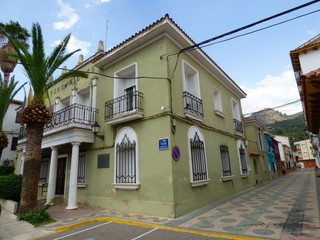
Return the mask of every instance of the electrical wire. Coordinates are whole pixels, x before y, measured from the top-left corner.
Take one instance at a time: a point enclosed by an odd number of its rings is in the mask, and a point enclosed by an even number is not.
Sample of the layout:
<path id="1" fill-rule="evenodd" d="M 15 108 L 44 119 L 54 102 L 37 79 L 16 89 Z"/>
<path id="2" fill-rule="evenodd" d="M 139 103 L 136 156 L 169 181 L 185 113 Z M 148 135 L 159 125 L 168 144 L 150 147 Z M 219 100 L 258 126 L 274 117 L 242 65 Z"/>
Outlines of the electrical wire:
<path id="1" fill-rule="evenodd" d="M 271 16 L 255 22 L 247 25 L 228 32 L 209 39 L 203 41 L 194 45 L 181 49 L 180 52 L 186 51 L 187 50 L 192 49 L 196 47 L 200 47 L 200 46 L 216 40 L 235 33 L 246 29 L 270 20 L 287 14 L 300 9 L 316 3 L 320 1 L 320 0 L 314 0 L 290 9 L 285 11 Z"/>
<path id="2" fill-rule="evenodd" d="M 228 41 L 241 37 L 248 35 L 264 30 L 289 22 L 297 19 L 300 18 L 310 15 L 315 13 L 320 12 L 320 9 L 304 14 L 300 15 L 296 17 L 273 24 L 259 29 L 242 34 L 237 35 L 233 37 L 232 37 L 222 40 L 216 42 L 210 43 L 201 47 L 202 48 L 203 48 L 214 45 L 220 43 Z M 195 50 L 201 48 L 199 47 L 195 47 L 195 48 L 187 50 L 188 51 L 190 51 Z"/>
<path id="3" fill-rule="evenodd" d="M 286 103 L 282 105 L 277 106 L 272 108 L 266 108 L 262 110 L 257 111 L 249 113 L 243 114 L 245 116 L 251 115 L 257 113 L 263 112 L 266 111 L 273 110 L 284 107 L 285 106 L 289 105 L 294 104 L 301 101 L 300 99 L 298 100 L 296 100 L 292 102 Z"/>
<path id="4" fill-rule="evenodd" d="M 69 71 L 86 73 L 88 74 L 92 74 L 102 76 L 107 78 L 118 79 L 168 79 L 165 77 L 150 76 L 146 76 L 128 77 L 129 78 L 123 77 L 111 76 L 106 74 L 94 72 L 95 71 L 86 71 L 70 69 L 66 68 L 58 67 L 57 70 Z M 24 64 L 32 67 L 47 68 L 52 68 L 48 66 L 43 66 L 32 64 Z M 15 63 L 16 62 L 4 60 L 0 60 L 0 62 Z M 22 65 L 22 63 L 21 62 L 16 63 L 18 64 Z"/>

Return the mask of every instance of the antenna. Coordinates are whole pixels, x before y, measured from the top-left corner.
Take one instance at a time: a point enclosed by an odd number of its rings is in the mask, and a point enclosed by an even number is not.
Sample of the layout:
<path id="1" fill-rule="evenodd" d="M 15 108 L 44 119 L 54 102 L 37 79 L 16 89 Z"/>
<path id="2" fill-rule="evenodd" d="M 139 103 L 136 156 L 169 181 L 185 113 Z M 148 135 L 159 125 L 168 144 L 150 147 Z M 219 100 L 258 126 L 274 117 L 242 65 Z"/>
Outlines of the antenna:
<path id="1" fill-rule="evenodd" d="M 108 18 L 106 21 L 106 30 L 105 41 L 105 45 L 104 48 L 106 52 L 107 49 L 107 44 L 108 30 Z"/>

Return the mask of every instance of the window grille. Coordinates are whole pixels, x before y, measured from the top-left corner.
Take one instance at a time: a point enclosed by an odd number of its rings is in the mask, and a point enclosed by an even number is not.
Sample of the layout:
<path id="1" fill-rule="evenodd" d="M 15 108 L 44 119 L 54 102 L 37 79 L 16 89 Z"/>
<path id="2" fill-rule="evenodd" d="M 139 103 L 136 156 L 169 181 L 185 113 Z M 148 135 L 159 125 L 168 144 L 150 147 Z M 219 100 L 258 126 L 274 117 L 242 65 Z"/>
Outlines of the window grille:
<path id="1" fill-rule="evenodd" d="M 241 164 L 242 174 L 246 174 L 248 173 L 247 164 L 245 152 L 245 150 L 242 145 L 242 143 L 239 149 L 240 155 L 240 160 Z"/>
<path id="2" fill-rule="evenodd" d="M 125 134 L 123 140 L 119 143 L 116 146 L 116 183 L 136 183 L 137 179 L 136 166 L 136 142 L 132 141 L 128 138 L 127 134 Z"/>
<path id="3" fill-rule="evenodd" d="M 224 145 L 221 145 L 220 148 L 221 159 L 222 165 L 223 176 L 230 176 L 232 175 L 231 170 L 230 160 L 229 155 L 228 146 Z"/>
<path id="4" fill-rule="evenodd" d="M 48 159 L 43 159 L 41 162 L 40 170 L 39 183 L 47 183 L 48 171 L 49 162 Z"/>
<path id="5" fill-rule="evenodd" d="M 86 152 L 80 152 L 79 155 L 78 168 L 78 172 L 77 183 L 79 184 L 86 183 Z"/>
<path id="6" fill-rule="evenodd" d="M 201 141 L 197 133 L 198 132 L 196 132 L 193 139 L 190 139 L 191 155 L 192 169 L 193 177 L 193 181 L 196 181 L 207 180 L 207 170 L 205 154 L 204 143 L 205 142 Z"/>

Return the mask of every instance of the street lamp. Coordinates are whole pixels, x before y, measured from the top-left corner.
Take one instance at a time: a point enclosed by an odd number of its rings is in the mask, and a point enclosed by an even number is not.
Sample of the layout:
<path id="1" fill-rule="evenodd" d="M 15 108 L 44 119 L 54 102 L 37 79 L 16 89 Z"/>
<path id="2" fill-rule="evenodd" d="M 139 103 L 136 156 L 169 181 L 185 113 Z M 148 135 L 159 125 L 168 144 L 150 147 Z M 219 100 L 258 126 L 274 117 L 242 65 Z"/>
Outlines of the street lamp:
<path id="1" fill-rule="evenodd" d="M 100 126 L 96 121 L 91 127 L 92 131 L 96 137 L 97 137 L 102 140 L 104 140 L 104 135 L 100 135 L 96 134 L 100 131 Z"/>

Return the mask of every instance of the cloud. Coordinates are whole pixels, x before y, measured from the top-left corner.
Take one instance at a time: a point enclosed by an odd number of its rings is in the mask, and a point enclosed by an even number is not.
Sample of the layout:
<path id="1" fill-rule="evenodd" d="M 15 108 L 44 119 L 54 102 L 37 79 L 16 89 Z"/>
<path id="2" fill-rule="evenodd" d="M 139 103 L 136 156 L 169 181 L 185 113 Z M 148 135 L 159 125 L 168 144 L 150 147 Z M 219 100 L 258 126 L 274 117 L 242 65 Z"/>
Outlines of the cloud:
<path id="1" fill-rule="evenodd" d="M 262 80 L 258 82 L 253 86 L 240 86 L 247 94 L 247 98 L 242 100 L 243 113 L 250 113 L 261 110 L 267 108 L 271 108 L 280 106 L 300 99 L 300 98 L 295 78 L 292 70 L 288 71 L 285 71 L 278 76 L 269 75 L 265 76 Z M 297 112 L 302 111 L 301 104 L 299 101 L 297 104 L 291 104 L 285 107 L 275 109 L 283 113 L 292 114 Z"/>
<path id="2" fill-rule="evenodd" d="M 307 30 L 307 34 L 310 35 L 314 36 L 317 35 L 317 31 L 313 30 Z"/>
<path id="3" fill-rule="evenodd" d="M 60 10 L 58 14 L 58 17 L 64 19 L 64 20 L 57 22 L 53 23 L 54 28 L 58 30 L 64 30 L 69 29 L 79 20 L 79 16 L 76 14 L 74 9 L 68 5 L 66 4 L 61 0 L 57 0 L 57 2 L 60 8 Z"/>
<path id="4" fill-rule="evenodd" d="M 83 41 L 76 39 L 72 34 L 69 41 L 69 42 L 67 46 L 67 51 L 70 52 L 74 51 L 78 49 L 82 49 L 81 50 L 79 53 L 84 55 L 84 56 L 88 54 L 89 52 L 89 48 L 91 45 L 91 43 Z M 55 42 L 51 45 L 57 46 L 62 41 L 56 40 L 58 41 L 53 41 Z"/>
<path id="5" fill-rule="evenodd" d="M 102 3 L 111 2 L 111 0 L 97 0 L 97 2 Z"/>

